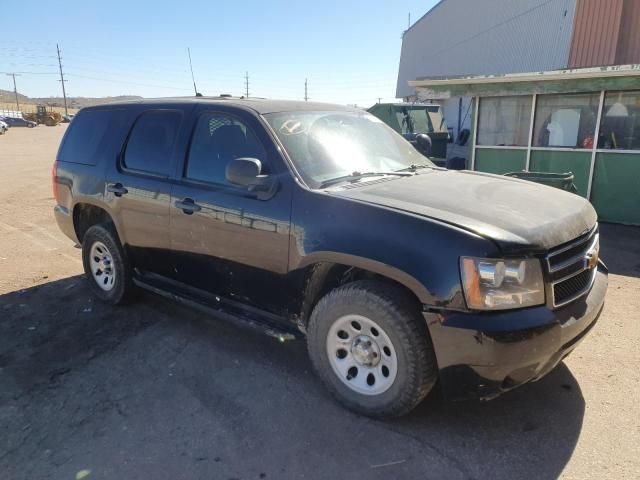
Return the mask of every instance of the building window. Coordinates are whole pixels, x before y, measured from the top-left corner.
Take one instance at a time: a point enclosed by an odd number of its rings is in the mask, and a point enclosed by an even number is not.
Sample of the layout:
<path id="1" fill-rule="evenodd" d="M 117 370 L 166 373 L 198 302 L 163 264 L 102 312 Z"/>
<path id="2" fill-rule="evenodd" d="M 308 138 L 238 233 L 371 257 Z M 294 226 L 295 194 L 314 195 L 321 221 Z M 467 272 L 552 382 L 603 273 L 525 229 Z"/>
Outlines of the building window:
<path id="1" fill-rule="evenodd" d="M 480 99 L 478 126 L 478 145 L 499 146 L 528 146 L 532 101 L 532 96 L 513 96 L 511 97 L 489 97 Z"/>
<path id="2" fill-rule="evenodd" d="M 538 147 L 547 147 L 589 149 L 593 148 L 598 109 L 600 98 L 600 93 L 589 93 L 585 94 L 578 94 L 544 95 L 538 96 L 535 118 L 534 137 L 533 146 Z"/>
<path id="3" fill-rule="evenodd" d="M 640 150 L 640 91 L 633 91 L 629 92 L 607 92 L 602 116 L 598 147 L 602 149 L 635 150 Z"/>

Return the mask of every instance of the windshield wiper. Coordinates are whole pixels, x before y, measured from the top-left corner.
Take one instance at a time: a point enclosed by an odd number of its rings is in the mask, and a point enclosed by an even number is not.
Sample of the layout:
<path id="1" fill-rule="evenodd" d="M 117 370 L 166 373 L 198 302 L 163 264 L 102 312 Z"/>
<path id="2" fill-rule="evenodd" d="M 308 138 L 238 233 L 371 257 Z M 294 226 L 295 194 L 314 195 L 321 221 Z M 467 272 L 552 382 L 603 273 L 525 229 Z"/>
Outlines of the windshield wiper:
<path id="1" fill-rule="evenodd" d="M 322 189 L 327 187 L 331 185 L 343 182 L 354 182 L 359 180 L 363 178 L 377 176 L 411 176 L 414 174 L 412 172 L 394 171 L 385 171 L 383 172 L 353 172 L 352 174 L 334 178 L 325 181 L 320 184 L 319 188 Z"/>
<path id="2" fill-rule="evenodd" d="M 434 168 L 434 165 L 428 164 L 413 164 L 408 167 L 399 170 L 395 173 L 410 172 L 414 172 L 419 169 L 426 168 Z"/>

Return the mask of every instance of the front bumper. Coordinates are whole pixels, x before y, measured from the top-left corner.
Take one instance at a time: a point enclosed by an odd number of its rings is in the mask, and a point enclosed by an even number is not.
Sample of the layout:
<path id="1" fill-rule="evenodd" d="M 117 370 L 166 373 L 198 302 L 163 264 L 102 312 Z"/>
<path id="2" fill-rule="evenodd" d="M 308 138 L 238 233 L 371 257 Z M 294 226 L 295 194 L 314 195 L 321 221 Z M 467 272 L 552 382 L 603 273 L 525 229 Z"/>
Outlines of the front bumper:
<path id="1" fill-rule="evenodd" d="M 433 342 L 440 371 L 440 377 L 445 395 L 452 399 L 474 398 L 491 399 L 522 384 L 540 379 L 561 362 L 583 339 L 595 324 L 603 308 L 608 282 L 606 267 L 600 262 L 593 287 L 588 294 L 564 307 L 553 310 L 545 306 L 512 311 L 477 313 L 444 312 L 438 313 L 424 313 Z"/>

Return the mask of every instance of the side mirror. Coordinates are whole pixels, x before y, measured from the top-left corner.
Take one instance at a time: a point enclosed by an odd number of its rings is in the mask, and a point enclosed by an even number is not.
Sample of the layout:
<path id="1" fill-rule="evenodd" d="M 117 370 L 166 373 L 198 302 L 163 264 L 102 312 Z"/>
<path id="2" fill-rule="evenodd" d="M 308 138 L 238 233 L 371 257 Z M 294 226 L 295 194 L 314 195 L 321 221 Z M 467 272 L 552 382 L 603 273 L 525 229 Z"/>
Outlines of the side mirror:
<path id="1" fill-rule="evenodd" d="M 250 192 L 256 192 L 259 199 L 269 199 L 275 191 L 276 182 L 273 177 L 261 173 L 262 169 L 261 161 L 255 158 L 243 158 L 235 158 L 227 164 L 225 172 L 226 178 L 230 183 L 240 186 L 248 187 Z"/>

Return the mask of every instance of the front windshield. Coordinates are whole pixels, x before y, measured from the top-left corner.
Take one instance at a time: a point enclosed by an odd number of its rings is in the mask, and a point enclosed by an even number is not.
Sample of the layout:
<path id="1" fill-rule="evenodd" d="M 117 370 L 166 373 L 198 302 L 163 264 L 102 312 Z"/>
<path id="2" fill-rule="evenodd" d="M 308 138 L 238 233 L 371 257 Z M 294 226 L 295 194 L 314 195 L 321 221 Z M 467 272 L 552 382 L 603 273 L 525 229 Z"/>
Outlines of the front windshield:
<path id="1" fill-rule="evenodd" d="M 319 112 L 296 111 L 290 112 L 266 114 L 265 118 L 274 130 L 303 179 L 312 188 L 317 188 L 330 180 L 359 174 L 393 172 L 404 170 L 420 165 L 434 166 L 431 162 L 421 154 L 408 142 L 376 117 L 366 112 L 351 112 L 347 111 Z"/>

